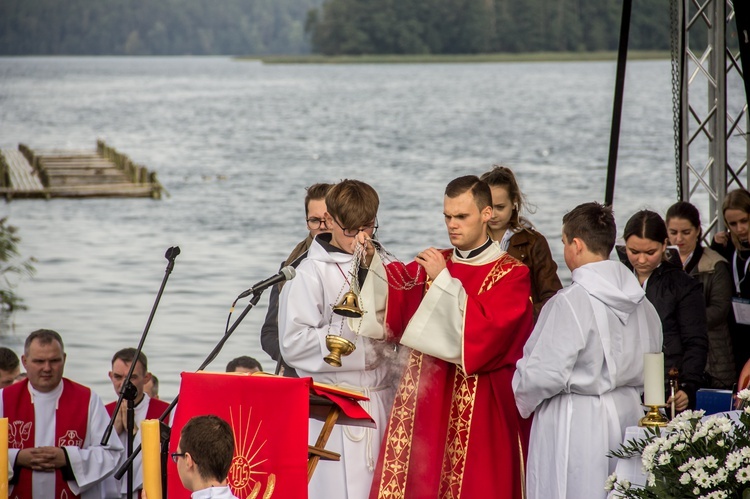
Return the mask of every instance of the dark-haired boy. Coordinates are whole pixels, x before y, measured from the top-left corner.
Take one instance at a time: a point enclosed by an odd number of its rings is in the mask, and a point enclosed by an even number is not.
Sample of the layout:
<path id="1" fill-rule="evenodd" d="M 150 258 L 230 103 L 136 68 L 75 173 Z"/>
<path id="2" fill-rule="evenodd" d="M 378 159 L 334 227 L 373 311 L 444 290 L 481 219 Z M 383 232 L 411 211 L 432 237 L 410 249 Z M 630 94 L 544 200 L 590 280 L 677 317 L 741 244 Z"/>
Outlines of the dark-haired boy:
<path id="1" fill-rule="evenodd" d="M 287 283 L 282 290 L 279 311 L 279 337 L 282 357 L 303 377 L 311 376 L 315 381 L 343 386 L 364 392 L 370 397 L 368 411 L 376 423 L 377 429 L 355 428 L 335 426 L 328 440 L 327 449 L 341 454 L 341 460 L 324 462 L 318 465 L 309 484 L 310 497 L 325 497 L 329 499 L 364 499 L 368 495 L 386 418 L 393 400 L 394 388 L 389 378 L 389 368 L 383 354 L 385 345 L 356 334 L 356 327 L 352 330 L 345 317 L 333 313 L 332 306 L 336 305 L 352 285 L 351 275 L 358 238 L 374 236 L 377 229 L 378 194 L 369 184 L 356 180 L 344 180 L 330 188 L 326 198 L 326 224 L 331 232 L 317 235 L 310 247 L 307 258 L 298 265 L 295 279 Z M 355 349 L 350 355 L 342 357 L 340 367 L 331 366 L 323 360 L 330 353 L 326 346 L 326 338 L 328 334 L 341 336 L 354 343 Z M 320 432 L 323 423 L 311 419 L 309 432 L 312 444 Z"/>
<path id="2" fill-rule="evenodd" d="M 180 479 L 184 487 L 192 492 L 192 499 L 237 499 L 230 489 L 227 483 L 227 478 L 233 457 L 235 448 L 233 432 L 229 424 L 219 417 L 212 415 L 192 417 L 181 430 L 180 439 L 175 453 L 171 455 L 176 464 Z"/>
<path id="3" fill-rule="evenodd" d="M 5 388 L 13 384 L 15 381 L 20 380 L 20 362 L 18 357 L 14 351 L 6 347 L 0 347 L 0 389 Z"/>
<path id="4" fill-rule="evenodd" d="M 593 202 L 580 205 L 563 217 L 562 238 L 565 262 L 572 273 L 572 284 L 557 293 L 543 308 L 533 332 L 525 346 L 523 358 L 518 362 L 513 384 L 517 407 L 523 417 L 534 416 L 530 440 L 526 479 L 528 499 L 581 498 L 604 498 L 607 494 L 603 485 L 616 463 L 606 455 L 621 443 L 626 427 L 635 425 L 643 414 L 640 396 L 643 390 L 644 353 L 662 351 L 661 320 L 634 275 L 620 262 L 608 259 L 616 239 L 615 221 L 611 208 Z"/>
<path id="5" fill-rule="evenodd" d="M 263 372 L 263 368 L 259 361 L 252 357 L 246 356 L 241 356 L 231 360 L 226 367 L 226 372 L 235 372 L 251 374 L 257 372 Z"/>

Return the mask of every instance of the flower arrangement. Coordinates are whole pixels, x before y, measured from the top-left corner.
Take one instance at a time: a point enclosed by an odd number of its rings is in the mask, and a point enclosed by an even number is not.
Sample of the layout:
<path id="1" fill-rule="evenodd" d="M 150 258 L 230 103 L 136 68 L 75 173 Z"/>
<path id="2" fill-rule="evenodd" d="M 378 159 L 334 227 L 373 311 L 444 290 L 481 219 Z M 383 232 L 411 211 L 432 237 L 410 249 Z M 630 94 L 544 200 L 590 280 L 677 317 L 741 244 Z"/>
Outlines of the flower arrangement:
<path id="1" fill-rule="evenodd" d="M 614 492 L 614 497 L 659 499 L 663 498 L 750 499 L 750 388 L 737 394 L 743 405 L 737 421 L 722 415 L 716 415 L 703 419 L 704 411 L 685 411 L 669 422 L 665 428 L 647 428 L 647 438 L 634 440 L 621 445 L 619 450 L 611 452 L 610 456 L 625 459 L 640 455 L 646 478 L 645 486 L 636 485 L 617 478 L 616 473 L 609 476 L 604 489 Z"/>

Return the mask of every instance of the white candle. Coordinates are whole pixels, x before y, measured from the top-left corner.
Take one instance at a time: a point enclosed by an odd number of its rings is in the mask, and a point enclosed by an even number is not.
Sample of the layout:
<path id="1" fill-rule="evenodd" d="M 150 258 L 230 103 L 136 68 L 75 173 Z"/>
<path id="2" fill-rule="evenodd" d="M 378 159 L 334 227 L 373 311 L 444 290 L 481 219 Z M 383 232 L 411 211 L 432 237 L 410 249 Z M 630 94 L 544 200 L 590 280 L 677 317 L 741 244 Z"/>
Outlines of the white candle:
<path id="1" fill-rule="evenodd" d="M 644 353 L 644 404 L 648 406 L 660 406 L 665 404 L 664 366 L 664 357 L 662 352 L 657 353 Z"/>

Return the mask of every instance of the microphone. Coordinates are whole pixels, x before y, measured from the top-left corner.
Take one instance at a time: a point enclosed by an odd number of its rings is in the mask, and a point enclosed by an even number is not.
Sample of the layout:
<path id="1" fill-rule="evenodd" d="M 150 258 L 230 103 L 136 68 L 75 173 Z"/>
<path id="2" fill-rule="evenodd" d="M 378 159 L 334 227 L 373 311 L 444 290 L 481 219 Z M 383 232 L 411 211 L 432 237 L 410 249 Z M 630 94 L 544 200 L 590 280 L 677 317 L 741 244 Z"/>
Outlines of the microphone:
<path id="1" fill-rule="evenodd" d="M 295 268 L 291 266 L 284 267 L 275 275 L 257 283 L 250 288 L 240 294 L 237 299 L 240 299 L 248 296 L 252 294 L 258 294 L 267 288 L 275 284 L 293 279 L 296 274 Z"/>

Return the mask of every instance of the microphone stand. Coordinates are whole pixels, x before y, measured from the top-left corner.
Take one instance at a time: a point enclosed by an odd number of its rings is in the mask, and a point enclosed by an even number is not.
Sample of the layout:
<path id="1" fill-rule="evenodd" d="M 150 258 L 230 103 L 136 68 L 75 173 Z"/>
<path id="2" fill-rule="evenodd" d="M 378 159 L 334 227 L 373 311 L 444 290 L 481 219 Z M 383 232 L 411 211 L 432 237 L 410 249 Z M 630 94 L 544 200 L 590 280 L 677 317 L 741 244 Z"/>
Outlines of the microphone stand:
<path id="1" fill-rule="evenodd" d="M 134 411 L 137 388 L 132 384 L 131 379 L 151 324 L 168 279 L 174 267 L 175 259 L 180 253 L 180 248 L 175 246 L 167 249 L 165 256 L 168 262 L 162 282 L 138 345 L 136 353 L 120 390 L 119 396 L 110 421 L 101 440 L 101 445 L 107 445 L 110 437 L 123 400 L 127 400 L 127 420 L 126 424 L 127 440 L 127 456 L 133 456 L 133 445 L 135 426 L 135 416 Z M 127 497 L 133 497 L 133 478 L 132 459 L 129 459 L 127 469 Z M 118 481 L 122 475 L 117 477 Z"/>
<path id="2" fill-rule="evenodd" d="M 258 302 L 261 296 L 263 289 L 260 292 L 254 293 L 252 298 L 241 314 L 223 336 L 196 371 L 204 370 L 216 357 L 220 352 L 226 342 L 242 321 L 249 312 Z M 169 415 L 177 403 L 179 398 L 179 394 L 174 399 L 159 417 L 162 439 L 165 439 L 165 428 L 167 429 L 166 440 L 169 440 L 169 427 L 164 424 L 164 421 Z M 142 449 L 140 444 L 115 473 L 114 477 L 119 480 L 128 469 L 132 466 L 132 462 Z M 166 499 L 166 486 L 163 489 L 163 496 Z M 162 453 L 167 447 L 166 445 L 162 447 Z M 167 468 L 163 468 L 164 473 Z"/>

